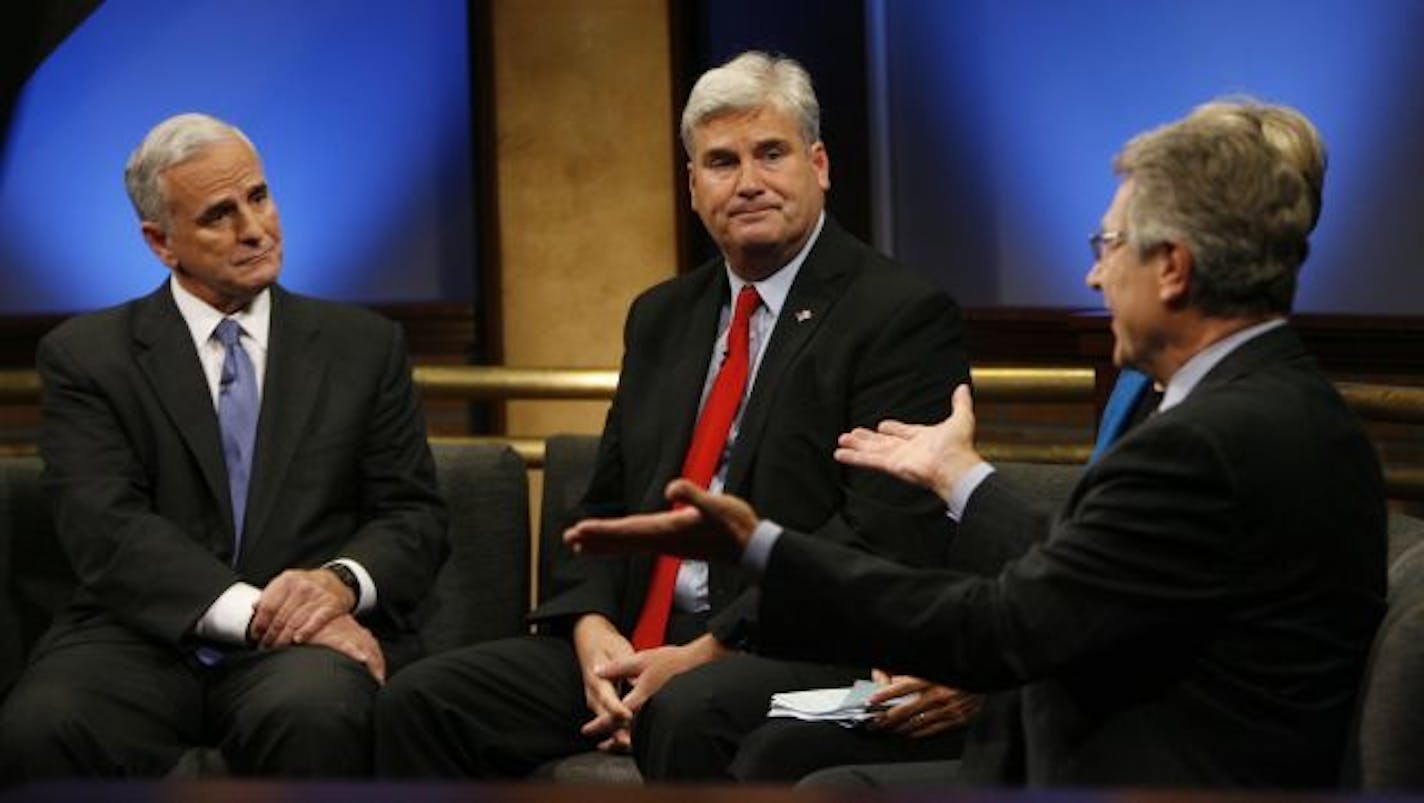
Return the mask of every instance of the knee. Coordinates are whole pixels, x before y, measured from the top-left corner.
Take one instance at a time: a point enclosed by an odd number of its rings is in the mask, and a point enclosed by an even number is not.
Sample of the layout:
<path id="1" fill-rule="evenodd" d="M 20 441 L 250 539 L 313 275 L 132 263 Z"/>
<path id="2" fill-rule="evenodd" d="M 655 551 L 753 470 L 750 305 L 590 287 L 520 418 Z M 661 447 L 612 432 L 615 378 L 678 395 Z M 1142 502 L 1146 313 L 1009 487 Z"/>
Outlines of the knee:
<path id="1" fill-rule="evenodd" d="M 779 723 L 772 721 L 748 733 L 741 741 L 729 770 L 738 781 L 746 783 L 767 782 L 793 782 L 802 777 L 809 745 L 797 728 L 778 727 Z"/>
<path id="2" fill-rule="evenodd" d="M 323 648 L 295 647 L 279 658 L 280 670 L 271 673 L 237 700 L 229 714 L 233 727 L 222 739 L 222 753 L 235 774 L 303 776 L 360 776 L 369 772 L 372 709 L 377 685 L 361 665 Z"/>
<path id="3" fill-rule="evenodd" d="M 374 722 L 378 733 L 387 728 L 399 728 L 407 723 L 425 720 L 439 707 L 437 691 L 439 687 L 431 673 L 431 658 L 412 664 L 390 678 L 385 686 L 377 692 L 374 702 Z"/>
<path id="4" fill-rule="evenodd" d="M 317 726 L 324 722 L 347 723 L 364 727 L 368 724 L 378 686 L 363 667 L 333 652 L 320 648 L 310 648 L 316 655 L 283 673 L 279 681 L 265 684 L 263 688 L 243 701 L 243 714 L 259 721 L 279 719 L 301 726 Z"/>
<path id="5" fill-rule="evenodd" d="M 635 720 L 640 730 L 655 729 L 668 734 L 690 735 L 702 732 L 702 726 L 717 718 L 719 709 L 713 694 L 704 683 L 689 682 L 686 673 L 672 678 L 646 702 Z"/>
<path id="6" fill-rule="evenodd" d="M 43 768 L 59 756 L 69 755 L 72 751 L 67 747 L 90 738 L 81 709 L 72 693 L 63 687 L 36 680 L 18 686 L 0 708 L 0 781 L 15 781 L 34 774 L 44 774 Z"/>

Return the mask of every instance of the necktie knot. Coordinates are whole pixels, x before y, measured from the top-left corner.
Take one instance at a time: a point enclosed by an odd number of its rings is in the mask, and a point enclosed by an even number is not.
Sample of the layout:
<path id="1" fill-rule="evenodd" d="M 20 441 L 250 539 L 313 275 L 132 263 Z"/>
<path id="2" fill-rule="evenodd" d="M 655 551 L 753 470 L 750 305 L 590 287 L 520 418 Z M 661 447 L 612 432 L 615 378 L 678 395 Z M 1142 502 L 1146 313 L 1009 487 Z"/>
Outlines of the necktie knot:
<path id="1" fill-rule="evenodd" d="M 241 327 L 233 318 L 224 318 L 219 322 L 214 331 L 213 336 L 226 347 L 230 347 L 239 343 L 242 331 Z"/>
<path id="2" fill-rule="evenodd" d="M 754 286 L 746 283 L 739 291 L 735 308 L 734 321 L 749 321 L 751 315 L 760 304 L 761 300 Z"/>

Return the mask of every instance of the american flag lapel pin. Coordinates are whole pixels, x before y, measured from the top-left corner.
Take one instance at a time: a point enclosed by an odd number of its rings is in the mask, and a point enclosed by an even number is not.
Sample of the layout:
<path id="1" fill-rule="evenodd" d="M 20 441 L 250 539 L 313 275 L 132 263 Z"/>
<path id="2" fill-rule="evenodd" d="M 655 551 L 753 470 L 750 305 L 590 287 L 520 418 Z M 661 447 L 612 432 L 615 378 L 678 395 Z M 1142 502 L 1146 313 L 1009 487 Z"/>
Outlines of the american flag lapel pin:
<path id="1" fill-rule="evenodd" d="M 809 320 L 813 317 L 813 312 L 809 309 L 802 309 L 795 312 L 795 320 L 799 323 L 803 323 Z"/>

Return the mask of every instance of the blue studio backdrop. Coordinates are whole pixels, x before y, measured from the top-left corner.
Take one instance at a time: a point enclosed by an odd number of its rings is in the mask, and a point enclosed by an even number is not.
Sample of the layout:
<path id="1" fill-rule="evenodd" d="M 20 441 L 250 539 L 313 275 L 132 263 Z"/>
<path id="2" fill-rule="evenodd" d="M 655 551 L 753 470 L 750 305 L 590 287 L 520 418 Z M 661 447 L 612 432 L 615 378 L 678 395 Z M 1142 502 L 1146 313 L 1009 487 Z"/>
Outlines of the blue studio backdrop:
<path id="1" fill-rule="evenodd" d="M 172 113 L 203 110 L 241 127 L 258 147 L 283 220 L 285 240 L 284 285 L 302 292 L 352 301 L 408 301 L 469 299 L 473 282 L 469 36 L 465 0 L 304 0 L 298 3 L 263 0 L 235 4 L 216 0 L 108 0 L 80 25 L 31 76 L 18 101 L 0 169 L 0 314 L 67 312 L 107 306 L 153 289 L 167 274 L 143 244 L 122 184 L 123 163 L 149 128 Z"/>

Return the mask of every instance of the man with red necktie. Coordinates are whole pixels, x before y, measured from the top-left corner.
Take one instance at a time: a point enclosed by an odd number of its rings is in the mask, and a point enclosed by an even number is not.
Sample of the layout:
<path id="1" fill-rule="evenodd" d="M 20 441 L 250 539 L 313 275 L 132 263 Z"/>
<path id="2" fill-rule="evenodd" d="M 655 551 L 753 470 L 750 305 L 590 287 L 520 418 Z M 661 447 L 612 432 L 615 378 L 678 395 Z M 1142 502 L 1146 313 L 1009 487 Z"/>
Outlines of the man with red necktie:
<path id="1" fill-rule="evenodd" d="M 682 121 L 692 205 L 721 251 L 721 257 L 643 293 L 628 312 L 619 387 L 608 416 L 583 514 L 608 515 L 664 509 L 663 486 L 680 475 L 716 492 L 735 492 L 826 539 L 909 563 L 939 563 L 948 523 L 938 499 L 895 479 L 840 468 L 831 455 L 837 433 L 890 416 L 924 422 L 943 417 L 945 389 L 968 377 L 958 309 L 949 296 L 843 231 L 823 210 L 830 163 L 819 133 L 819 109 L 806 72 L 794 61 L 749 52 L 703 75 L 689 97 Z M 382 693 L 377 712 L 377 770 L 394 775 L 523 776 L 548 759 L 593 749 L 632 750 L 648 779 L 725 779 L 743 735 L 763 724 L 773 691 L 847 684 L 869 670 L 769 660 L 756 655 L 755 593 L 740 572 L 693 561 L 576 557 L 566 553 L 556 559 L 553 595 L 531 615 L 540 635 L 466 648 L 413 665 Z"/>

